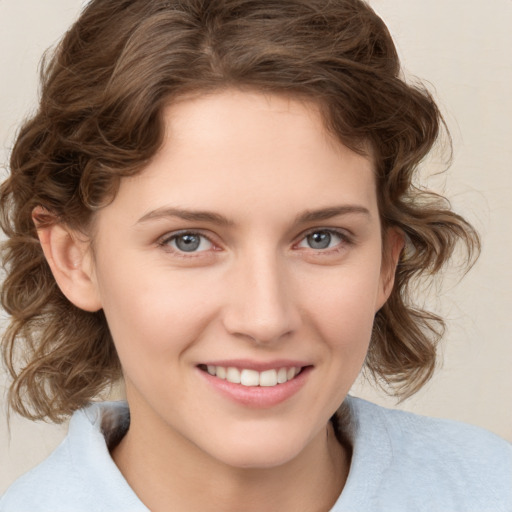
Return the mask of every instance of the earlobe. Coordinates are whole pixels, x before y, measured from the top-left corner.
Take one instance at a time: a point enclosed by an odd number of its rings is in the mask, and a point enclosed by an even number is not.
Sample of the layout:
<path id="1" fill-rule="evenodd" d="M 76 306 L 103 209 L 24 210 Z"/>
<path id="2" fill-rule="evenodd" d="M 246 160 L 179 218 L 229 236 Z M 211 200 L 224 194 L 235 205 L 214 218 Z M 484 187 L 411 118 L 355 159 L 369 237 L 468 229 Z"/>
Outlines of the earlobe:
<path id="1" fill-rule="evenodd" d="M 395 228 L 389 228 L 387 232 L 382 264 L 380 290 L 376 311 L 377 311 L 385 304 L 391 293 L 394 285 L 397 266 L 403 249 L 405 244 L 405 236 L 403 232 Z"/>
<path id="2" fill-rule="evenodd" d="M 74 305 L 83 310 L 92 312 L 97 311 L 102 307 L 97 288 L 89 247 L 89 243 L 63 223 L 57 222 L 41 222 L 41 217 L 49 218 L 40 206 L 33 210 L 32 216 L 45 257 L 56 281 L 61 291 Z"/>

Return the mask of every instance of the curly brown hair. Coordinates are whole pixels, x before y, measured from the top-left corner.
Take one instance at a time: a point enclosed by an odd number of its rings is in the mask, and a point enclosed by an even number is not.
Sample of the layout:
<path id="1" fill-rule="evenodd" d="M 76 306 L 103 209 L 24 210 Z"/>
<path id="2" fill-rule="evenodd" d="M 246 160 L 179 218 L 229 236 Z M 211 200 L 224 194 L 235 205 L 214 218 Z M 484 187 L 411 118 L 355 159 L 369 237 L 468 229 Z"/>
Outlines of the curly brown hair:
<path id="1" fill-rule="evenodd" d="M 377 380 L 388 385 L 391 392 L 402 398 L 416 392 L 431 376 L 436 362 L 436 345 L 445 327 L 441 318 L 413 305 L 410 286 L 420 277 L 434 275 L 446 264 L 459 240 L 466 247 L 468 265 L 480 249 L 477 233 L 441 196 L 416 188 L 412 182 L 417 166 L 434 145 L 444 123 L 432 96 L 421 86 L 408 84 L 402 76 L 397 53 L 385 24 L 365 2 L 357 0 L 92 0 L 65 36 L 51 58 L 43 62 L 41 96 L 38 112 L 21 127 L 10 159 L 10 175 L 0 188 L 0 225 L 8 237 L 2 249 L 6 275 L 0 299 L 11 320 L 2 340 L 3 359 L 13 378 L 9 398 L 11 408 L 28 418 L 60 421 L 94 397 L 121 376 L 121 368 L 104 315 L 80 310 L 66 299 L 57 286 L 42 251 L 31 215 L 38 205 L 49 213 L 40 217 L 39 223 L 61 222 L 86 233 L 95 212 L 115 197 L 121 178 L 138 173 L 161 146 L 163 134 L 162 111 L 165 105 L 184 94 L 234 87 L 311 99 L 320 107 L 327 128 L 350 148 L 363 154 L 370 147 L 377 178 L 379 208 L 383 227 L 395 226 L 405 234 L 407 242 L 396 272 L 395 286 L 386 305 L 377 313 L 366 368 Z"/>

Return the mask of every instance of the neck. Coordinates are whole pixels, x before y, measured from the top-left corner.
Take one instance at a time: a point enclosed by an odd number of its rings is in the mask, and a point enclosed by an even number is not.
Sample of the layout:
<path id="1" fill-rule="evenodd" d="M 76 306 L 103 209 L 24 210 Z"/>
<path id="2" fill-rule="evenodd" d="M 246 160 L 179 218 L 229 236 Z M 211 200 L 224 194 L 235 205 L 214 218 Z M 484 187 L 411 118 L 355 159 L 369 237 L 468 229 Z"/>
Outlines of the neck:
<path id="1" fill-rule="evenodd" d="M 296 458 L 276 467 L 264 468 L 241 468 L 229 466 L 204 454 L 200 449 L 182 438 L 178 439 L 167 431 L 165 435 L 137 422 L 137 415 L 133 415 L 129 431 L 120 443 L 112 452 L 113 459 L 134 491 L 148 508 L 154 512 L 173 510 L 187 511 L 206 510 L 227 512 L 243 510 L 249 512 L 265 510 L 269 512 L 280 512 L 284 510 L 293 510 L 298 512 L 327 511 L 333 506 L 345 483 L 350 463 L 349 449 L 338 442 L 331 423 L 308 444 Z"/>

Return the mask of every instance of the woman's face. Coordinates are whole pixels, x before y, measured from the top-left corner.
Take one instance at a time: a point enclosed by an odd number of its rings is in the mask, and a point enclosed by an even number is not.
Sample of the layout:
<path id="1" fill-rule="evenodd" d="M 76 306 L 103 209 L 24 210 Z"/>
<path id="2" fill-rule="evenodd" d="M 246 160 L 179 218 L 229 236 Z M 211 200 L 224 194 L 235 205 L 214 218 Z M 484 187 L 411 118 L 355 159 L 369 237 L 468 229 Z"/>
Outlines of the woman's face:
<path id="1" fill-rule="evenodd" d="M 328 135 L 314 106 L 277 96 L 227 91 L 178 102 L 165 111 L 166 137 L 162 148 L 141 174 L 124 180 L 114 201 L 98 213 L 95 233 L 93 285 L 108 322 L 123 368 L 133 424 L 155 438 L 164 434 L 208 457 L 239 467 L 270 467 L 294 459 L 323 434 L 329 418 L 340 405 L 362 367 L 368 347 L 374 315 L 386 300 L 394 273 L 382 270 L 381 232 L 371 160 L 348 149 Z"/>

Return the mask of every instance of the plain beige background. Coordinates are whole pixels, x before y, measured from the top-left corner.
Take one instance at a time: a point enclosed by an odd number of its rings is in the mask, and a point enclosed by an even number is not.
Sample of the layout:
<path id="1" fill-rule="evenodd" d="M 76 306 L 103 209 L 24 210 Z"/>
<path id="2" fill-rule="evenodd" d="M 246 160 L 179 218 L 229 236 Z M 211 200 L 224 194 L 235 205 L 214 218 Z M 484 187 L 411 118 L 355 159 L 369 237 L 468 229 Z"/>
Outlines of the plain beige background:
<path id="1" fill-rule="evenodd" d="M 512 346 L 510 330 L 512 326 L 512 33 L 512 0 L 371 0 L 371 4 L 386 21 L 394 37 L 407 72 L 427 80 L 440 103 L 454 139 L 454 163 L 447 174 L 428 177 L 440 169 L 438 156 L 426 163 L 421 182 L 447 193 L 456 209 L 474 223 L 482 234 L 484 248 L 480 261 L 468 276 L 458 285 L 455 272 L 450 271 L 441 294 L 435 291 L 425 300 L 448 318 L 448 331 L 442 346 L 444 364 L 424 390 L 398 407 L 429 415 L 456 419 L 482 426 L 512 441 Z M 19 121 L 33 109 L 37 99 L 37 66 L 43 50 L 57 41 L 84 3 L 79 0 L 0 0 L 0 162 L 6 162 Z M 65 425 L 34 424 L 13 416 L 9 436 L 5 416 L 6 376 L 0 372 L 0 493 L 18 476 L 43 459 L 58 443 L 65 433 Z M 393 407 L 395 402 L 360 381 L 354 386 L 353 393 Z"/>

